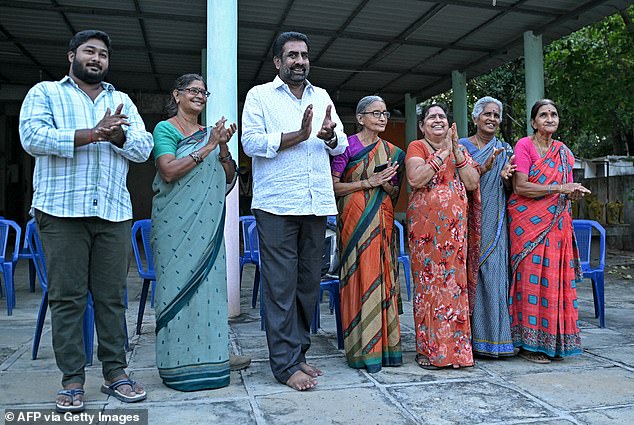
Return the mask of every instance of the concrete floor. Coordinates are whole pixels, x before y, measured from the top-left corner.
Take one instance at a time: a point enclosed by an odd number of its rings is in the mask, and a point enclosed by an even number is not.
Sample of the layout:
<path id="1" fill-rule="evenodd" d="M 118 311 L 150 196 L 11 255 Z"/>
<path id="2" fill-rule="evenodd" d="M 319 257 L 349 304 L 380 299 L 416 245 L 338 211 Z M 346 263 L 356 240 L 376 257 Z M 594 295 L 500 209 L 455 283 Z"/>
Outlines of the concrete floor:
<path id="1" fill-rule="evenodd" d="M 609 253 L 606 280 L 606 328 L 598 328 L 598 320 L 594 318 L 590 280 L 578 286 L 583 355 L 547 365 L 532 364 L 520 358 L 500 360 L 478 360 L 474 368 L 455 370 L 427 371 L 416 366 L 411 302 L 405 302 L 401 323 L 405 365 L 397 368 L 386 368 L 373 375 L 347 367 L 342 351 L 337 350 L 334 317 L 329 314 L 327 304 L 322 305 L 321 328 L 313 340 L 308 360 L 325 371 L 315 390 L 299 393 L 277 383 L 270 372 L 265 335 L 259 328 L 259 310 L 249 307 L 254 267 L 246 267 L 243 279 L 242 315 L 230 321 L 233 351 L 251 356 L 255 360 L 249 369 L 231 374 L 231 386 L 218 390 L 182 393 L 168 389 L 162 384 L 155 367 L 154 352 L 154 314 L 151 308 L 146 309 L 141 336 L 134 334 L 141 282 L 134 269 L 130 270 L 128 323 L 131 348 L 129 359 L 131 375 L 146 386 L 148 401 L 134 405 L 126 405 L 99 392 L 102 377 L 98 360 L 87 369 L 86 398 L 88 408 L 110 413 L 117 409 L 147 409 L 150 424 L 422 424 L 634 424 L 634 252 Z M 31 360 L 31 346 L 41 291 L 28 292 L 27 264 L 21 261 L 16 274 L 17 305 L 11 317 L 6 315 L 5 299 L 0 300 L 0 409 L 51 409 L 61 376 L 56 367 L 50 340 L 50 326 L 47 320 L 37 360 Z"/>

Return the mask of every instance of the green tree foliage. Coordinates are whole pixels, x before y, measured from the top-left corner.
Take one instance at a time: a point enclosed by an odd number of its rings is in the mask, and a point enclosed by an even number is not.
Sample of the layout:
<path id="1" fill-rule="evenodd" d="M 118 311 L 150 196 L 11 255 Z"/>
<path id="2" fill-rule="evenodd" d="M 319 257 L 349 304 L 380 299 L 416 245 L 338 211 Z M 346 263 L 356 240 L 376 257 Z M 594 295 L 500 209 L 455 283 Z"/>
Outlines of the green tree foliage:
<path id="1" fill-rule="evenodd" d="M 590 157 L 609 154 L 634 154 L 633 144 L 634 118 L 634 32 L 628 28 L 634 15 L 634 5 L 620 13 L 615 14 L 595 24 L 585 27 L 566 37 L 551 43 L 545 50 L 545 83 L 547 95 L 560 104 L 562 119 L 559 136 L 576 152 L 583 157 Z"/>

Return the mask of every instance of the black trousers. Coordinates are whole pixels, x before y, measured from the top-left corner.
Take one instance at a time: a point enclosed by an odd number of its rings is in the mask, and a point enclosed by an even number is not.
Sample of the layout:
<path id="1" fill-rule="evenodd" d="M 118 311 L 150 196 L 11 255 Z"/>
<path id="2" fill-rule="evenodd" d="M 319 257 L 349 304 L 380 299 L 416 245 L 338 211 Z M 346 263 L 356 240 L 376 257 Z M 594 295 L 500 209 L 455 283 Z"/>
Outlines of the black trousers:
<path id="1" fill-rule="evenodd" d="M 319 293 L 320 272 L 325 238 L 326 216 L 279 216 L 259 210 L 253 210 L 256 219 L 259 238 L 261 262 L 261 290 L 265 324 L 271 369 L 277 380 L 284 384 L 299 368 L 299 364 L 305 361 L 305 355 L 310 346 L 310 326 Z"/>

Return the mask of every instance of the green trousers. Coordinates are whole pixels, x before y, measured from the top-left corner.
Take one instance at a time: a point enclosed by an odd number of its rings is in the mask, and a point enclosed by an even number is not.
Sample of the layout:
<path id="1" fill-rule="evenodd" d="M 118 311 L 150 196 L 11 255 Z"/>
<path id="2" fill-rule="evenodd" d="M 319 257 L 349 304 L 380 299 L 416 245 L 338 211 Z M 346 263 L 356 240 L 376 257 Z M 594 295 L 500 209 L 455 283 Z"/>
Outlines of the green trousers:
<path id="1" fill-rule="evenodd" d="M 60 218 L 35 210 L 35 216 L 46 259 L 48 282 L 48 300 L 51 313 L 52 339 L 56 362 L 63 374 L 62 385 L 77 383 L 84 384 L 86 361 L 83 340 L 83 318 L 88 298 L 88 290 L 92 294 L 98 343 L 97 357 L 102 363 L 103 377 L 109 381 L 123 374 L 127 366 L 125 348 L 125 289 L 131 249 L 131 220 L 120 222 L 110 222 L 96 217 L 76 218 Z"/>

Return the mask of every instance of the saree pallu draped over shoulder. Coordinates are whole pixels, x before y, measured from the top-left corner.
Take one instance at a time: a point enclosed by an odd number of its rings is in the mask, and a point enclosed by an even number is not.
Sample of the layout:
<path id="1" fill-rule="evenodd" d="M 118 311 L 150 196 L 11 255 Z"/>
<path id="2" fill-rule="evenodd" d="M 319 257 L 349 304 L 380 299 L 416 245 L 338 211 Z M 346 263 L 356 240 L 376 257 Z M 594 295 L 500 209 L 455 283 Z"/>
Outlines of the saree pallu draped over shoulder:
<path id="1" fill-rule="evenodd" d="M 391 199 L 381 186 L 367 190 L 356 191 L 337 199 L 340 214 L 339 227 L 341 254 L 341 279 L 342 319 L 346 357 L 350 368 L 365 368 L 370 372 L 378 372 L 382 366 L 398 366 L 402 364 L 399 315 L 401 308 L 400 290 L 397 269 L 397 251 L 393 228 L 395 199 Z M 374 167 L 390 160 L 401 164 L 398 174 L 398 184 L 400 184 L 404 168 L 404 151 L 382 139 L 352 156 L 341 177 L 341 182 L 363 181 L 373 174 Z"/>
<path id="2" fill-rule="evenodd" d="M 512 277 L 510 297 L 511 328 L 514 345 L 530 351 L 541 352 L 551 357 L 576 355 L 582 353 L 578 321 L 578 309 L 575 283 L 582 278 L 577 247 L 572 224 L 570 201 L 564 194 L 553 194 L 533 199 L 513 194 L 508 203 L 510 222 L 511 256 Z M 566 183 L 574 160 L 571 153 L 563 143 L 555 141 L 545 156 L 530 166 L 528 182 L 544 185 Z"/>
<path id="3" fill-rule="evenodd" d="M 157 280 L 156 293 L 156 361 L 162 381 L 169 387 L 181 391 L 189 391 L 218 388 L 229 385 L 228 321 L 224 236 L 224 228 L 226 175 L 217 158 L 216 152 L 212 152 L 204 161 L 175 182 L 166 183 L 157 172 L 153 187 L 156 192 L 153 200 L 151 240 L 153 248 Z M 178 142 L 176 157 L 183 158 L 207 143 L 209 133 L 204 129 Z"/>
<path id="4" fill-rule="evenodd" d="M 502 170 L 512 154 L 511 147 L 494 137 L 480 150 L 467 139 L 461 139 L 461 143 L 468 147 L 475 161 L 481 165 L 493 154 L 495 149 L 501 148 L 505 151 L 496 158 L 492 169 L 480 177 L 480 190 L 482 203 L 481 220 L 481 240 L 477 286 L 471 320 L 472 340 L 474 353 L 491 357 L 510 356 L 514 355 L 514 348 L 511 336 L 508 300 L 510 277 L 507 216 L 506 210 L 507 196 L 501 176 Z M 472 229 L 470 221 L 470 233 Z"/>

